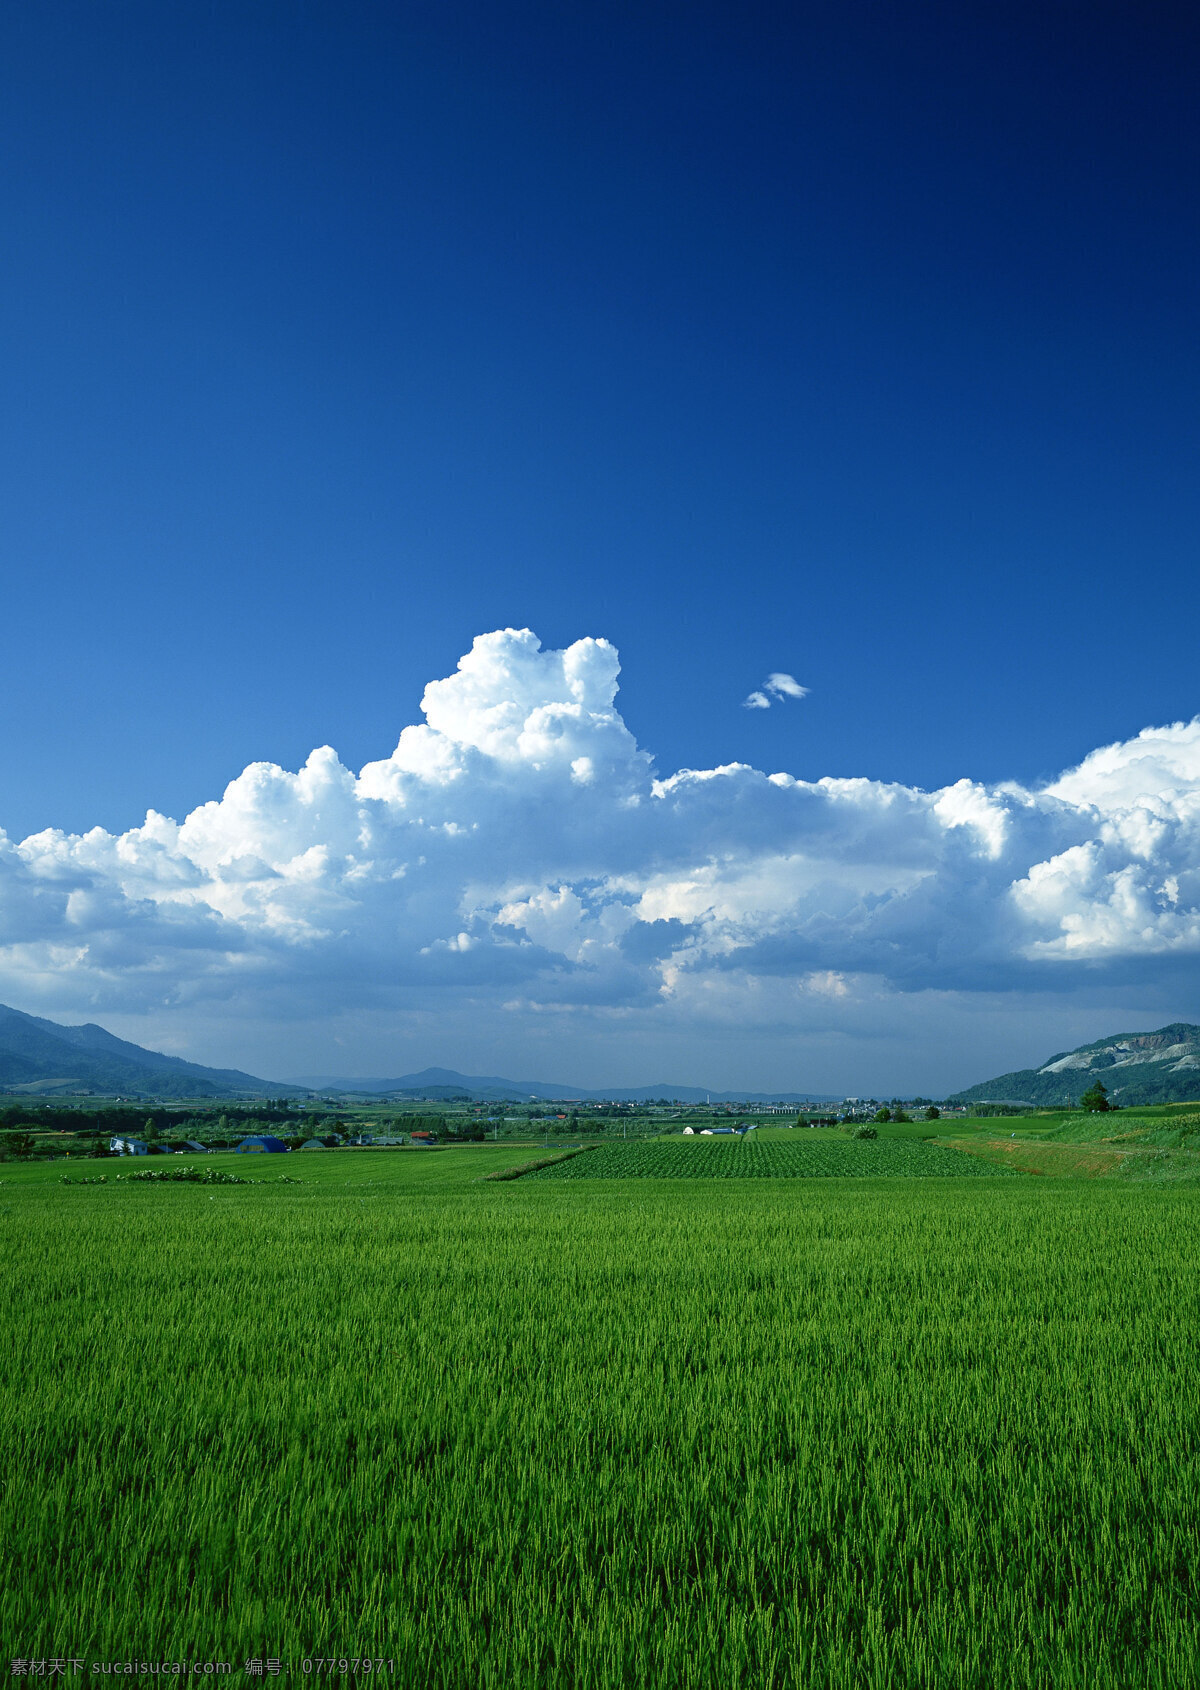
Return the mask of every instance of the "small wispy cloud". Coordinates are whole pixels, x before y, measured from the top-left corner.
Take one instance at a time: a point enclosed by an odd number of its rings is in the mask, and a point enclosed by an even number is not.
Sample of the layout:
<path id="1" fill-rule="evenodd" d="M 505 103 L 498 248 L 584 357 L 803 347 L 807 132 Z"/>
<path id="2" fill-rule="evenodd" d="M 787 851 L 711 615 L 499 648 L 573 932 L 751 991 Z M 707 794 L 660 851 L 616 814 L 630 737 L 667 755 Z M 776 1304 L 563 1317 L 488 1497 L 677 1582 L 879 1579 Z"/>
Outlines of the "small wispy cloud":
<path id="1" fill-rule="evenodd" d="M 773 699 L 793 698 L 801 699 L 808 695 L 809 689 L 799 683 L 791 674 L 784 672 L 772 672 L 767 678 L 762 687 L 751 692 L 743 702 L 743 707 L 750 709 L 769 709 Z"/>

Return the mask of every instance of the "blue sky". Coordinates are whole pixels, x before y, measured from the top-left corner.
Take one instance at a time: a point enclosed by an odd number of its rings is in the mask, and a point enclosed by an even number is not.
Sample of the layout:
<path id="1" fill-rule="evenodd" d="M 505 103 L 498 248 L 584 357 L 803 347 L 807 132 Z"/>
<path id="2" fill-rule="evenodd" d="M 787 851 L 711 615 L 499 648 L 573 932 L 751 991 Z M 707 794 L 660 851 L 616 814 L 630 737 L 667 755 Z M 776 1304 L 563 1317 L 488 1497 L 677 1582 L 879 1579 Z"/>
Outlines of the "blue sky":
<path id="1" fill-rule="evenodd" d="M 0 523 L 7 684 L 0 705 L 0 823 L 14 842 L 45 829 L 125 835 L 152 809 L 179 821 L 259 760 L 295 771 L 324 743 L 353 771 L 387 757 L 436 681 L 488 630 L 532 628 L 550 653 L 592 636 L 620 649 L 619 715 L 662 777 L 723 764 L 941 790 L 963 779 L 1038 791 L 1100 747 L 1195 715 L 1197 330 L 1198 26 L 1181 8 L 816 6 L 66 5 L 49 2 L 0 23 L 3 418 Z M 582 1082 L 901 1086 L 941 1089 L 1139 1020 L 1200 1019 L 1189 924 L 1196 818 L 1184 804 L 1156 888 L 1174 879 L 1180 929 L 1153 947 L 1146 913 L 1046 984 L 1026 933 L 967 980 L 960 957 L 884 969 L 851 938 L 845 895 L 809 893 L 797 955 L 747 979 L 845 976 L 847 991 L 792 1019 L 754 1004 L 662 1020 L 659 983 L 608 980 L 603 1019 L 555 988 L 481 1000 L 479 979 L 445 982 L 433 1008 L 410 981 L 356 1005 L 317 1066 L 494 1066 L 506 1050 Z M 112 951 L 72 915 L 89 960 L 14 914 L 0 982 L 6 1001 L 272 1073 L 312 1066 L 338 970 L 388 977 L 389 962 L 299 936 L 249 995 L 212 961 L 198 980 L 162 933 L 136 946 L 152 898 L 75 857 L 75 901 L 123 899 Z M 532 864 L 514 843 L 503 886 L 446 881 L 445 933 L 395 917 L 393 959 L 472 931 L 471 920 L 566 885 L 650 898 L 651 865 L 613 836 L 610 855 Z M 1009 909 L 1033 866 L 1113 832 L 1108 818 L 1020 852 L 996 897 Z M 1156 788 L 1108 796 L 1126 813 L 1190 784 L 1180 749 Z M 244 955 L 250 917 L 213 898 L 229 931 L 204 954 Z M 748 711 L 741 701 L 781 670 L 810 690 Z M 893 864 L 888 899 L 918 896 Z M 752 832 L 705 849 L 753 852 Z"/>

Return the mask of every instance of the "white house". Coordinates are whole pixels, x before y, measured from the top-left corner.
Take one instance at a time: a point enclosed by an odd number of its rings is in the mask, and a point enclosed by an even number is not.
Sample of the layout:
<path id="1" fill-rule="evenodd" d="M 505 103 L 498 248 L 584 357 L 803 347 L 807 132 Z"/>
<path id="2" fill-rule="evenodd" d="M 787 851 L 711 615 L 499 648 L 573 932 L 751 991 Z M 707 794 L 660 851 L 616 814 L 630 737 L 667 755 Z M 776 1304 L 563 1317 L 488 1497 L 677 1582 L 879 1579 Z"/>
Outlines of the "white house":
<path id="1" fill-rule="evenodd" d="M 149 1155 L 149 1147 L 144 1141 L 130 1137 L 114 1136 L 110 1138 L 109 1147 L 110 1151 L 122 1155 L 128 1154 L 135 1155 Z"/>

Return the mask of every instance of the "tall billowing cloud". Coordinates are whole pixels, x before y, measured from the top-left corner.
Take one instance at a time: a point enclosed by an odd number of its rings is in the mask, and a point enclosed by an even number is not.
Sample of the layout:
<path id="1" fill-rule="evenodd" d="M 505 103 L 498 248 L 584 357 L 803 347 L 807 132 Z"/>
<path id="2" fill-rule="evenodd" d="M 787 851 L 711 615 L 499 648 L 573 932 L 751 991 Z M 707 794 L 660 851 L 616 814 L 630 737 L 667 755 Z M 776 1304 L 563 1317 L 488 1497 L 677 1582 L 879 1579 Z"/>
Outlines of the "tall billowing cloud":
<path id="1" fill-rule="evenodd" d="M 422 723 L 405 727 L 392 754 L 353 773 L 323 746 L 295 773 L 257 762 L 180 823 L 153 811 L 126 834 L 42 832 L 17 844 L 0 835 L 0 996 L 22 1003 L 132 1012 L 166 1004 L 253 1004 L 261 1015 L 311 1017 L 334 1009 L 512 1005 L 633 1017 L 770 1015 L 783 994 L 804 994 L 834 1020 L 866 992 L 1057 990 L 1100 979 L 1119 984 L 1200 956 L 1200 721 L 1146 731 L 1130 742 L 1104 748 L 1045 788 L 986 787 L 967 778 L 934 793 L 865 779 L 804 780 L 739 764 L 660 776 L 617 712 L 618 653 L 601 638 L 546 652 L 529 630 L 480 635 L 453 675 L 427 685 Z M 804 694 L 790 675 L 766 682 L 780 697 Z"/>

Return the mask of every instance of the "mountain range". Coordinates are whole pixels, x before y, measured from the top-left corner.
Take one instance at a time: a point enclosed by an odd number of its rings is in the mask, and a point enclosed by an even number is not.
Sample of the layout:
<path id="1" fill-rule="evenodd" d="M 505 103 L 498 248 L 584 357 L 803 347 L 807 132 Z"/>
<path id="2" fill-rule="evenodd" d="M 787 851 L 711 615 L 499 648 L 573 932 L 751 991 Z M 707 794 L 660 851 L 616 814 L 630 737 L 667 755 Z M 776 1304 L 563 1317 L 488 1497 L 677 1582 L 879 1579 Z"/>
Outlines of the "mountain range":
<path id="1" fill-rule="evenodd" d="M 570 1084 L 530 1080 L 513 1080 L 497 1076 L 471 1076 L 440 1068 L 430 1068 L 394 1078 L 350 1078 L 331 1076 L 306 1076 L 292 1082 L 314 1091 L 338 1094 L 392 1095 L 440 1100 L 467 1097 L 474 1101 L 519 1102 L 535 1099 L 549 1101 L 617 1101 L 644 1102 L 659 1099 L 692 1103 L 771 1103 L 837 1102 L 831 1095 L 802 1092 L 717 1092 L 698 1087 L 667 1084 L 637 1088 L 589 1089 Z"/>
<path id="2" fill-rule="evenodd" d="M 1074 1101 L 1097 1080 L 1102 1080 L 1112 1101 L 1123 1107 L 1200 1099 L 1200 1026 L 1179 1022 L 1151 1032 L 1111 1036 L 1069 1052 L 1058 1053 L 1039 1068 L 1005 1074 L 956 1094 L 950 1101 L 977 1102 L 1024 1102 L 1048 1107 Z"/>
<path id="3" fill-rule="evenodd" d="M 238 1070 L 216 1069 L 146 1049 L 117 1037 L 95 1023 L 67 1026 L 0 1004 L 0 1091 L 47 1096 L 93 1092 L 108 1096 L 165 1098 L 301 1096 L 314 1092 L 444 1100 L 464 1097 L 483 1102 L 556 1101 L 644 1101 L 660 1097 L 685 1102 L 829 1102 L 835 1099 L 810 1093 L 717 1093 L 700 1088 L 665 1085 L 597 1091 L 564 1083 L 507 1079 L 499 1076 L 467 1076 L 453 1070 L 433 1068 L 395 1078 L 348 1079 L 317 1075 L 288 1083 L 266 1080 Z"/>
<path id="4" fill-rule="evenodd" d="M 395 1077 L 361 1078 L 315 1075 L 285 1083 L 262 1079 L 238 1070 L 212 1068 L 149 1050 L 117 1037 L 94 1023 L 68 1027 L 0 1004 L 0 1090 L 33 1096 L 93 1092 L 110 1096 L 167 1098 L 301 1096 L 311 1093 L 440 1100 L 463 1098 L 478 1102 L 575 1101 L 645 1102 L 661 1098 L 686 1103 L 798 1104 L 838 1102 L 829 1094 L 805 1092 L 723 1092 L 667 1083 L 637 1088 L 587 1088 L 565 1083 L 471 1075 L 436 1067 Z M 1177 1021 L 1155 1031 L 1112 1036 L 1052 1057 L 1038 1068 L 1012 1072 L 960 1091 L 949 1102 L 1021 1102 L 1051 1107 L 1077 1099 L 1096 1079 L 1102 1079 L 1113 1101 L 1124 1106 L 1200 1099 L 1200 1026 Z"/>
<path id="5" fill-rule="evenodd" d="M 45 1096 L 91 1091 L 111 1096 L 168 1098 L 179 1097 L 285 1096 L 298 1094 L 303 1088 L 267 1081 L 237 1070 L 215 1069 L 159 1053 L 120 1039 L 95 1024 L 67 1026 L 0 1005 L 0 1090 Z"/>

